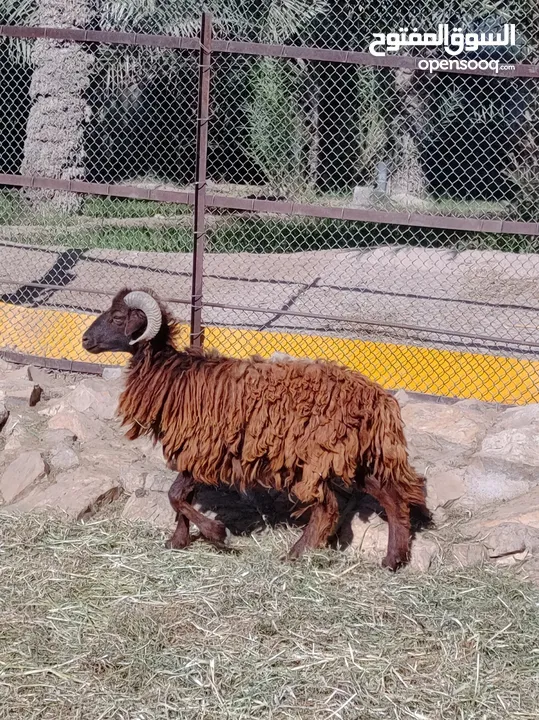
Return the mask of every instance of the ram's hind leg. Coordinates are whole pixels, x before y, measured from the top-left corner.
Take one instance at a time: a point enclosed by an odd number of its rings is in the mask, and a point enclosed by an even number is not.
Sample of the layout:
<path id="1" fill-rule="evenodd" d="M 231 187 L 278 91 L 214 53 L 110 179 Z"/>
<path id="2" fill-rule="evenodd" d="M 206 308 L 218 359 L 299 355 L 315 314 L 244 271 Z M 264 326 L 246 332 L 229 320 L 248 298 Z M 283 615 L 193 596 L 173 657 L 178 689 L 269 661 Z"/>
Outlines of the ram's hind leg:
<path id="1" fill-rule="evenodd" d="M 374 476 L 367 476 L 365 483 L 365 490 L 377 500 L 383 508 L 387 516 L 389 537 L 386 556 L 381 565 L 394 571 L 408 562 L 409 557 L 411 536 L 410 511 L 408 502 L 399 495 L 392 484 L 382 488 Z"/>
<path id="2" fill-rule="evenodd" d="M 167 543 L 167 547 L 177 549 L 187 547 L 190 543 L 189 522 L 193 522 L 199 529 L 202 536 L 220 548 L 225 548 L 226 532 L 225 526 L 220 522 L 209 518 L 195 509 L 191 504 L 194 494 L 195 482 L 191 475 L 186 473 L 179 473 L 168 493 L 170 502 L 176 513 L 177 527 L 172 537 Z"/>
<path id="3" fill-rule="evenodd" d="M 296 559 L 300 557 L 306 549 L 311 548 L 325 547 L 329 538 L 335 530 L 339 514 L 338 504 L 335 494 L 331 489 L 327 488 L 325 494 L 325 499 L 313 508 L 310 519 L 304 530 L 302 535 L 289 552 L 288 557 L 291 559 Z"/>

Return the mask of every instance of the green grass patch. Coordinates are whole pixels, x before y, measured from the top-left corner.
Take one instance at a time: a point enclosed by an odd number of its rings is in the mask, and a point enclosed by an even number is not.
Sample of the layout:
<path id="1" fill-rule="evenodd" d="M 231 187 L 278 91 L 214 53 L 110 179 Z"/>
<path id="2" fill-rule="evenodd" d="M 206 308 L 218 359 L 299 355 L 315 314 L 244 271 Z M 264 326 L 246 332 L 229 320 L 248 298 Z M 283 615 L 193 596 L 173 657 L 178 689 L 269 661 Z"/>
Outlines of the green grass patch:
<path id="1" fill-rule="evenodd" d="M 209 252 L 291 253 L 305 251 L 348 249 L 363 249 L 389 245 L 449 249 L 460 251 L 473 249 L 525 253 L 539 253 L 539 240 L 538 236 L 486 233 L 475 233 L 379 223 L 364 223 L 303 217 L 245 216 L 223 213 L 215 223 L 208 223 L 206 247 Z M 59 245 L 69 247 L 106 248 L 124 250 L 165 252 L 189 252 L 194 241 L 190 223 L 176 227 L 153 227 L 151 222 L 158 216 L 166 218 L 190 217 L 193 208 L 180 204 L 96 197 L 85 199 L 81 209 L 82 216 L 55 216 L 29 215 L 17 193 L 6 191 L 0 194 L 0 224 L 45 226 L 42 233 L 28 233 L 27 242 L 44 245 Z M 112 219 L 123 220 L 148 218 L 148 227 L 99 227 L 77 231 L 62 232 L 62 227 L 72 227 L 85 220 Z"/>
<path id="2" fill-rule="evenodd" d="M 179 215 L 188 215 L 192 213 L 192 207 L 183 204 L 130 199 L 95 197 L 84 199 L 80 212 L 81 215 L 89 217 L 106 218 L 136 218 L 162 216 L 163 217 L 171 217 Z"/>

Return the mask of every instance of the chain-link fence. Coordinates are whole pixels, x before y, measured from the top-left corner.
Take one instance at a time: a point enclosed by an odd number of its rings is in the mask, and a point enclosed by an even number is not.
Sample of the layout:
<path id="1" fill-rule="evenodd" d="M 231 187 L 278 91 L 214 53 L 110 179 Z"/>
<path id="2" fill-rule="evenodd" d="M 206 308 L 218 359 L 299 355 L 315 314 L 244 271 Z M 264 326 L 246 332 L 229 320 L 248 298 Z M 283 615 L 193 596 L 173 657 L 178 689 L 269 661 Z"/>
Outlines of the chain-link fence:
<path id="1" fill-rule="evenodd" d="M 409 10 L 387 0 L 374 3 L 307 1 L 211 2 L 212 38 L 200 43 L 201 8 L 198 2 L 160 4 L 46 0 L 18 3 L 0 2 L 0 126 L 2 142 L 0 169 L 0 348 L 11 357 L 23 357 L 65 368 L 91 369 L 96 357 L 86 356 L 80 345 L 81 332 L 120 287 L 151 287 L 167 300 L 183 325 L 182 342 L 199 341 L 235 356 L 278 352 L 336 360 L 360 370 L 389 388 L 518 404 L 539 401 L 539 8 L 530 0 L 511 2 L 503 10 L 475 0 L 450 3 L 415 2 Z M 120 363 L 124 358 L 109 357 L 99 362 Z"/>

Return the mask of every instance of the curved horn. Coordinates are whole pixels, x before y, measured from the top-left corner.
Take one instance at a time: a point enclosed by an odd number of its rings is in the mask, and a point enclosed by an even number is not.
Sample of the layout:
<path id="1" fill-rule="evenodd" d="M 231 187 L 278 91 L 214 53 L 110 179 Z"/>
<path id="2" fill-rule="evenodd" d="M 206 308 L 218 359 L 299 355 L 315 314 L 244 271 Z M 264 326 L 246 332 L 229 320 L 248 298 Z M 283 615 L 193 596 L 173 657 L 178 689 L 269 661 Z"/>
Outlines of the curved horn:
<path id="1" fill-rule="evenodd" d="M 126 295 L 124 299 L 125 304 L 130 308 L 135 309 L 139 309 L 146 315 L 147 321 L 147 327 L 143 334 L 138 338 L 130 341 L 131 345 L 154 338 L 160 330 L 162 322 L 162 313 L 158 303 L 152 296 L 145 292 L 141 291 L 133 291 Z"/>

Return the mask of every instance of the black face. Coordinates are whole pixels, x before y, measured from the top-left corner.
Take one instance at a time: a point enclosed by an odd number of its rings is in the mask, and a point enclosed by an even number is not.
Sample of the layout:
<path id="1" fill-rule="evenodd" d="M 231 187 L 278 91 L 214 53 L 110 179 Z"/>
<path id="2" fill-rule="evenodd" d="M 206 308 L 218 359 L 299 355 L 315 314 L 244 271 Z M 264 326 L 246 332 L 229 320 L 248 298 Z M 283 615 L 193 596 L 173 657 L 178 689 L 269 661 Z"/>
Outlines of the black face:
<path id="1" fill-rule="evenodd" d="M 146 327 L 146 317 L 141 311 L 129 309 L 122 303 L 115 302 L 111 308 L 96 319 L 83 335 L 82 342 L 83 349 L 92 354 L 98 354 L 104 352 L 122 352 L 135 353 L 137 345 L 130 345 L 130 340 L 139 336 Z"/>

